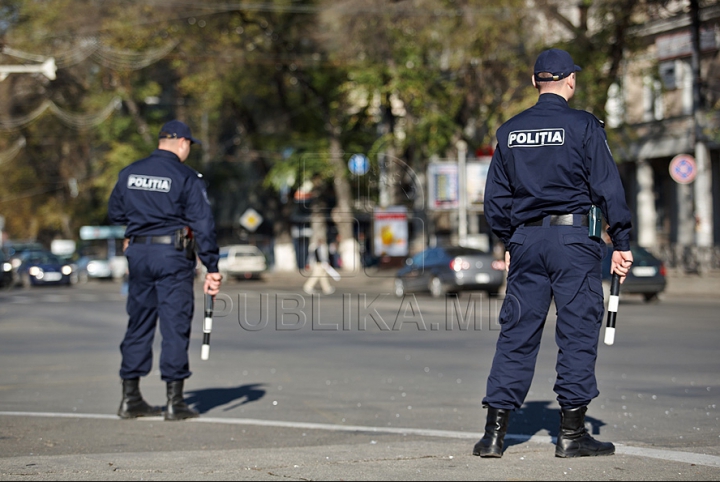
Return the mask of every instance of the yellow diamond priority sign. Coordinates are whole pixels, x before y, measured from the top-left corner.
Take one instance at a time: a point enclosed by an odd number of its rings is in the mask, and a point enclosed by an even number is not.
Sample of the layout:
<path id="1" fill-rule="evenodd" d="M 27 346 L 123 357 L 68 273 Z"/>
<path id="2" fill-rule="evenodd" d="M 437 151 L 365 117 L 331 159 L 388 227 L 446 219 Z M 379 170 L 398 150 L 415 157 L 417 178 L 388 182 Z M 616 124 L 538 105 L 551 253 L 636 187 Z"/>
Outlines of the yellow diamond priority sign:
<path id="1" fill-rule="evenodd" d="M 254 232 L 259 226 L 263 222 L 263 218 L 258 212 L 251 208 L 248 208 L 245 212 L 239 219 L 240 224 L 250 232 Z"/>

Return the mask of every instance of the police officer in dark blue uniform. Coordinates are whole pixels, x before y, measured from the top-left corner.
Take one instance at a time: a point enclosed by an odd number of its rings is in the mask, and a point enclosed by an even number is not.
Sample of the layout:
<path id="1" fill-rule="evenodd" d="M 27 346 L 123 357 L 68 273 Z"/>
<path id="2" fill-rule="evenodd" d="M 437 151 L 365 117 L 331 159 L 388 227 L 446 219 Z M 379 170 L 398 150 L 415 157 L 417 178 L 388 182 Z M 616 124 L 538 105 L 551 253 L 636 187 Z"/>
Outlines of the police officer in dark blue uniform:
<path id="1" fill-rule="evenodd" d="M 160 365 L 161 377 L 167 384 L 167 407 L 164 420 L 180 420 L 199 416 L 198 412 L 188 407 L 183 398 L 183 381 L 190 376 L 188 350 L 194 306 L 193 287 L 197 254 L 207 269 L 203 290 L 206 294 L 215 295 L 219 292 L 222 278 L 218 271 L 218 250 L 213 216 L 202 176 L 184 164 L 193 143 L 198 143 L 186 124 L 173 119 L 161 128 L 158 148 L 149 157 L 135 162 L 121 171 L 109 201 L 109 218 L 115 224 L 126 226 L 126 253 L 129 269 L 129 288 L 127 304 L 129 322 L 121 347 L 122 361 L 120 371 L 123 387 L 123 397 L 118 413 L 121 418 L 161 415 L 161 409 L 145 402 L 139 390 L 139 379 L 151 372 L 153 340 L 158 319 L 162 338 Z"/>
<path id="2" fill-rule="evenodd" d="M 602 122 L 589 113 L 571 108 L 567 104 L 575 92 L 577 67 L 567 52 L 556 48 L 541 52 L 536 62 L 532 82 L 540 94 L 535 105 L 506 122 L 497 131 L 498 143 L 488 173 L 485 195 L 486 218 L 492 230 L 505 243 L 508 272 L 506 296 L 500 315 L 501 329 L 483 403 L 488 411 L 484 437 L 474 446 L 474 454 L 483 457 L 501 457 L 510 414 L 522 406 L 530 388 L 546 316 L 553 298 L 557 311 L 556 341 L 558 345 L 555 391 L 560 408 L 560 428 L 554 455 L 568 457 L 614 454 L 614 444 L 597 441 L 588 434 L 584 424 L 588 403 L 599 395 L 595 374 L 598 341 L 604 312 L 601 265 L 606 246 L 599 238 L 589 236 L 588 214 L 592 206 L 600 207 L 608 223 L 608 233 L 613 242 L 612 271 L 618 273 L 623 281 L 632 263 L 630 248 L 631 215 L 617 168 L 608 146 Z"/>

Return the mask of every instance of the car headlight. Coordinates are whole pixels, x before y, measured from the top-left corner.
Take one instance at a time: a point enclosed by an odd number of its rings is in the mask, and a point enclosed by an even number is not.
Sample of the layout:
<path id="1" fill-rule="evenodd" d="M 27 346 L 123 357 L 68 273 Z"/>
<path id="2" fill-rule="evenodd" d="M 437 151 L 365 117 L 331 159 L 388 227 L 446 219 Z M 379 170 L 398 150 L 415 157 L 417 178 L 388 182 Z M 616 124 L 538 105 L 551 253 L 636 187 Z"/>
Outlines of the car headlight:
<path id="1" fill-rule="evenodd" d="M 73 270 L 71 266 L 65 265 L 67 266 L 63 266 L 61 270 L 62 274 L 67 276 L 71 274 Z"/>
<path id="2" fill-rule="evenodd" d="M 36 266 L 32 266 L 34 267 L 30 267 L 28 271 L 29 275 L 30 275 L 37 278 L 42 278 L 42 277 L 44 273 L 42 269 Z"/>
<path id="3" fill-rule="evenodd" d="M 6 263 L 3 263 L 3 271 L 6 272 L 10 272 L 12 269 L 12 264 L 8 262 L 4 262 Z"/>

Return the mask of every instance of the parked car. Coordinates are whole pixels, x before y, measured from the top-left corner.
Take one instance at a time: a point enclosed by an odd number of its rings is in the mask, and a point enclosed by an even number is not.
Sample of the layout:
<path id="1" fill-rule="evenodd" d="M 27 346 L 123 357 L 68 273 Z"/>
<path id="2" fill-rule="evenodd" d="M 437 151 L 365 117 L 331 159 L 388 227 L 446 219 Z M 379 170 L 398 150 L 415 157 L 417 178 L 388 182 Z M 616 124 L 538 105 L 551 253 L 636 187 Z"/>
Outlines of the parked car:
<path id="1" fill-rule="evenodd" d="M 470 290 L 477 290 L 486 291 L 489 296 L 497 296 L 499 291 L 505 282 L 505 262 L 497 259 L 490 253 L 477 249 L 453 246 L 430 248 L 408 259 L 405 266 L 397 272 L 394 284 L 394 292 L 397 297 L 401 297 L 408 292 L 429 292 L 434 297 L 441 297 L 448 293 Z"/>
<path id="2" fill-rule="evenodd" d="M 18 279 L 16 281 L 24 287 L 53 284 L 56 285 L 71 285 L 71 277 L 73 273 L 73 269 L 71 265 L 62 261 L 60 258 L 48 251 L 43 252 L 39 251 L 29 251 L 20 255 L 19 259 L 21 262 L 17 270 Z"/>
<path id="3" fill-rule="evenodd" d="M 267 269 L 267 262 L 265 257 L 261 250 L 253 245 L 232 245 L 220 248 L 218 267 L 219 272 L 226 278 L 231 277 L 249 279 L 259 279 Z"/>
<path id="4" fill-rule="evenodd" d="M 667 273 L 664 263 L 644 248 L 637 245 L 631 245 L 631 250 L 633 257 L 633 264 L 628 275 L 620 288 L 620 297 L 624 294 L 641 294 L 646 302 L 656 300 L 659 294 L 665 290 L 667 282 L 666 277 Z M 603 287 L 606 303 L 609 296 L 611 277 L 610 270 L 613 249 L 612 245 L 607 245 L 607 252 L 602 265 Z"/>
<path id="5" fill-rule="evenodd" d="M 0 250 L 0 288 L 4 288 L 12 286 L 13 282 L 13 277 L 12 266 L 10 261 L 2 250 Z"/>

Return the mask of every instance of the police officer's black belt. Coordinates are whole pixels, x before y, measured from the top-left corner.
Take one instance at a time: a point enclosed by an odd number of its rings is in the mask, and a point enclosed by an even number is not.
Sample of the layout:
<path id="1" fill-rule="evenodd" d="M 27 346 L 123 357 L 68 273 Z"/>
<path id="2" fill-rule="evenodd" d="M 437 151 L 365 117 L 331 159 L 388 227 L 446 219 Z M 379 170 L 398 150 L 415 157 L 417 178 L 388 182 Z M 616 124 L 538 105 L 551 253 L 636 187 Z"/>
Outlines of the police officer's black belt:
<path id="1" fill-rule="evenodd" d="M 173 237 L 169 235 L 164 236 L 134 236 L 132 239 L 132 243 L 139 244 L 173 244 L 174 242 Z"/>
<path id="2" fill-rule="evenodd" d="M 545 225 L 554 226 L 588 226 L 588 220 L 586 215 L 578 214 L 565 214 L 561 215 L 552 215 L 536 218 L 524 223 L 524 226 L 541 226 Z M 545 222 L 546 218 L 548 222 Z"/>

